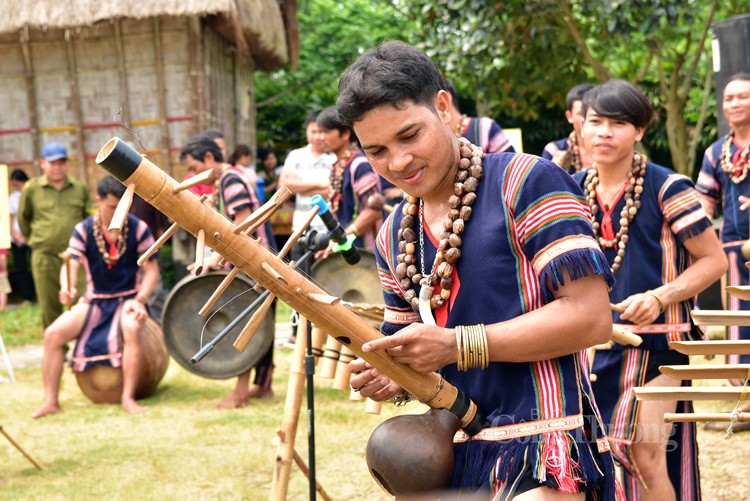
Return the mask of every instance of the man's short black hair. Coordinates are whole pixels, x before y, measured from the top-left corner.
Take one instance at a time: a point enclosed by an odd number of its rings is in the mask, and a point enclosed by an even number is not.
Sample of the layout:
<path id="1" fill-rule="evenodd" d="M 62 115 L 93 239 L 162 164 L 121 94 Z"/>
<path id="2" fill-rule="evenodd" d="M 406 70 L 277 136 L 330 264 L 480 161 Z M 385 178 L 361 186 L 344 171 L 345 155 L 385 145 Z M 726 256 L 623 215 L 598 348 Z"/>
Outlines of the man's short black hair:
<path id="1" fill-rule="evenodd" d="M 337 107 L 336 105 L 323 109 L 317 117 L 316 122 L 320 128 L 326 131 L 337 130 L 341 136 L 347 131 L 349 131 L 351 141 L 356 141 L 356 136 L 351 126 L 344 122 L 339 115 Z"/>
<path id="2" fill-rule="evenodd" d="M 382 105 L 390 105 L 400 109 L 408 102 L 433 108 L 436 94 L 441 90 L 446 89 L 446 84 L 438 67 L 424 52 L 400 41 L 386 41 L 362 55 L 346 70 L 339 83 L 337 103 L 338 115 L 343 123 L 350 125 L 359 120 L 368 112 Z"/>
<path id="3" fill-rule="evenodd" d="M 612 119 L 624 120 L 638 128 L 645 128 L 650 125 L 654 117 L 653 107 L 646 97 L 633 85 L 622 80 L 613 79 L 595 87 L 586 92 L 583 99 L 583 108 L 584 116 L 591 108 L 600 116 Z"/>
<path id="4" fill-rule="evenodd" d="M 119 199 L 124 195 L 126 188 L 122 183 L 109 174 L 100 180 L 97 186 L 97 194 L 101 199 L 105 199 L 109 194 Z"/>
<path id="5" fill-rule="evenodd" d="M 213 140 L 219 138 L 224 139 L 225 137 L 223 133 L 219 129 L 215 128 L 210 128 L 205 130 L 202 134 L 207 136 Z"/>
<path id="6" fill-rule="evenodd" d="M 304 121 L 304 128 L 305 128 L 311 123 L 317 122 L 317 118 L 321 112 L 321 110 L 314 110 L 310 112 L 309 112 Z"/>
<path id="7" fill-rule="evenodd" d="M 204 161 L 206 152 L 211 152 L 216 162 L 223 162 L 224 160 L 221 150 L 214 140 L 214 139 L 205 134 L 201 134 L 190 138 L 180 151 L 180 161 L 184 160 L 185 156 L 189 155 L 198 161 L 202 162 Z"/>
<path id="8" fill-rule="evenodd" d="M 29 178 L 27 174 L 21 169 L 15 169 L 11 172 L 10 176 L 10 180 L 12 181 L 16 181 L 25 182 L 29 180 Z"/>
<path id="9" fill-rule="evenodd" d="M 733 74 L 728 80 L 725 86 L 734 81 L 750 81 L 750 73 L 743 72 L 740 72 Z"/>
<path id="10" fill-rule="evenodd" d="M 594 87 L 594 84 L 588 83 L 583 83 L 577 85 L 570 89 L 566 96 L 566 110 L 571 111 L 575 102 L 578 101 L 582 101 L 583 97 L 586 92 Z"/>

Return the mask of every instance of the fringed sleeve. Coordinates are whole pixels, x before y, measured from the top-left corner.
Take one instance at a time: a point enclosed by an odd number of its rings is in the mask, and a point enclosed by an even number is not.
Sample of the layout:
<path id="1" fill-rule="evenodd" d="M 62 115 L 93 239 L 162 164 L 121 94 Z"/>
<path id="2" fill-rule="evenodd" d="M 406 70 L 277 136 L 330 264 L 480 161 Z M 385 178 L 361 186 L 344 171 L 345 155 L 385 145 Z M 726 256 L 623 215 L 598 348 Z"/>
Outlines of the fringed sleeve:
<path id="1" fill-rule="evenodd" d="M 551 162 L 523 154 L 509 170 L 506 185 L 506 200 L 514 217 L 514 226 L 525 255 L 531 262 L 540 282 L 544 302 L 553 301 L 553 292 L 565 285 L 562 270 L 566 269 L 572 280 L 593 275 L 601 275 L 610 289 L 614 283 L 614 278 L 594 236 L 591 220 L 591 213 L 580 188 L 569 174 Z"/>
<path id="2" fill-rule="evenodd" d="M 669 176 L 659 193 L 659 200 L 665 221 L 669 226 L 677 241 L 681 246 L 687 240 L 702 233 L 708 228 L 712 227 L 712 224 L 700 203 L 697 192 L 694 188 L 692 181 L 685 176 L 674 174 Z"/>

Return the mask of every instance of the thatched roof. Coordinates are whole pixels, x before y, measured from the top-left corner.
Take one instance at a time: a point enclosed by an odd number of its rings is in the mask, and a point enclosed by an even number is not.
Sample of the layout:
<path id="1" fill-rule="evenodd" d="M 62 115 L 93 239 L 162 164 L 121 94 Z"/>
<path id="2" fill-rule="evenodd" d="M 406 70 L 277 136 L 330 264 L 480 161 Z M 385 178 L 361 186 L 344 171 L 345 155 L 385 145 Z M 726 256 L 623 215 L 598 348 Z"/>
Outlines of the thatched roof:
<path id="1" fill-rule="evenodd" d="M 161 16 L 209 16 L 215 29 L 223 36 L 237 45 L 241 52 L 247 51 L 262 69 L 273 69 L 289 62 L 295 63 L 298 56 L 297 30 L 296 19 L 290 19 L 289 13 L 295 14 L 295 0 L 182 0 L 5 0 L 0 18 L 0 33 L 11 33 L 27 27 L 33 29 L 74 28 L 89 26 L 98 22 L 120 18 L 140 19 Z"/>

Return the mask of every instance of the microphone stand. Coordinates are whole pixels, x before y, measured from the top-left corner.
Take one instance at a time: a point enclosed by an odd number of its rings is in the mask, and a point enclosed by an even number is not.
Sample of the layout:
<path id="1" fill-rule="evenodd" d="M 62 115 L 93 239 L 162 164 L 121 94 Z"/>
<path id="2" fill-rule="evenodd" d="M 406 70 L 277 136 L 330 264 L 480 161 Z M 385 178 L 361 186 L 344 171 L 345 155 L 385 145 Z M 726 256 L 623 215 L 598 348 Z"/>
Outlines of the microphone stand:
<path id="1" fill-rule="evenodd" d="M 315 501 L 317 493 L 316 488 L 315 445 L 314 406 L 314 387 L 315 357 L 313 353 L 312 334 L 312 325 L 309 319 L 305 318 L 307 324 L 306 335 L 306 354 L 304 360 L 304 365 L 306 378 L 308 438 L 309 500 Z M 303 256 L 299 259 L 297 269 L 304 274 L 309 277 L 311 273 L 311 263 L 314 259 L 314 255 L 319 251 L 328 248 L 329 234 L 322 234 L 314 230 L 307 230 L 297 242 L 303 252 Z M 295 342 L 302 342 L 298 338 Z"/>

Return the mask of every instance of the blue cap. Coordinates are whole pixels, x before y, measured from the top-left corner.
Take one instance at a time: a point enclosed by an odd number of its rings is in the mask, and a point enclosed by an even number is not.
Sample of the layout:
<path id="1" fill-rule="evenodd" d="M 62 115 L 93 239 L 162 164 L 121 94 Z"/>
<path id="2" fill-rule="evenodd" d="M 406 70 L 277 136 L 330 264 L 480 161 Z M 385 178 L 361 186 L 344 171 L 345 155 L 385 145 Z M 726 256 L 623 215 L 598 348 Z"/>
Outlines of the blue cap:
<path id="1" fill-rule="evenodd" d="M 42 153 L 42 157 L 47 161 L 51 162 L 62 159 L 67 159 L 68 155 L 65 146 L 59 143 L 54 142 L 48 144 L 43 148 Z"/>

